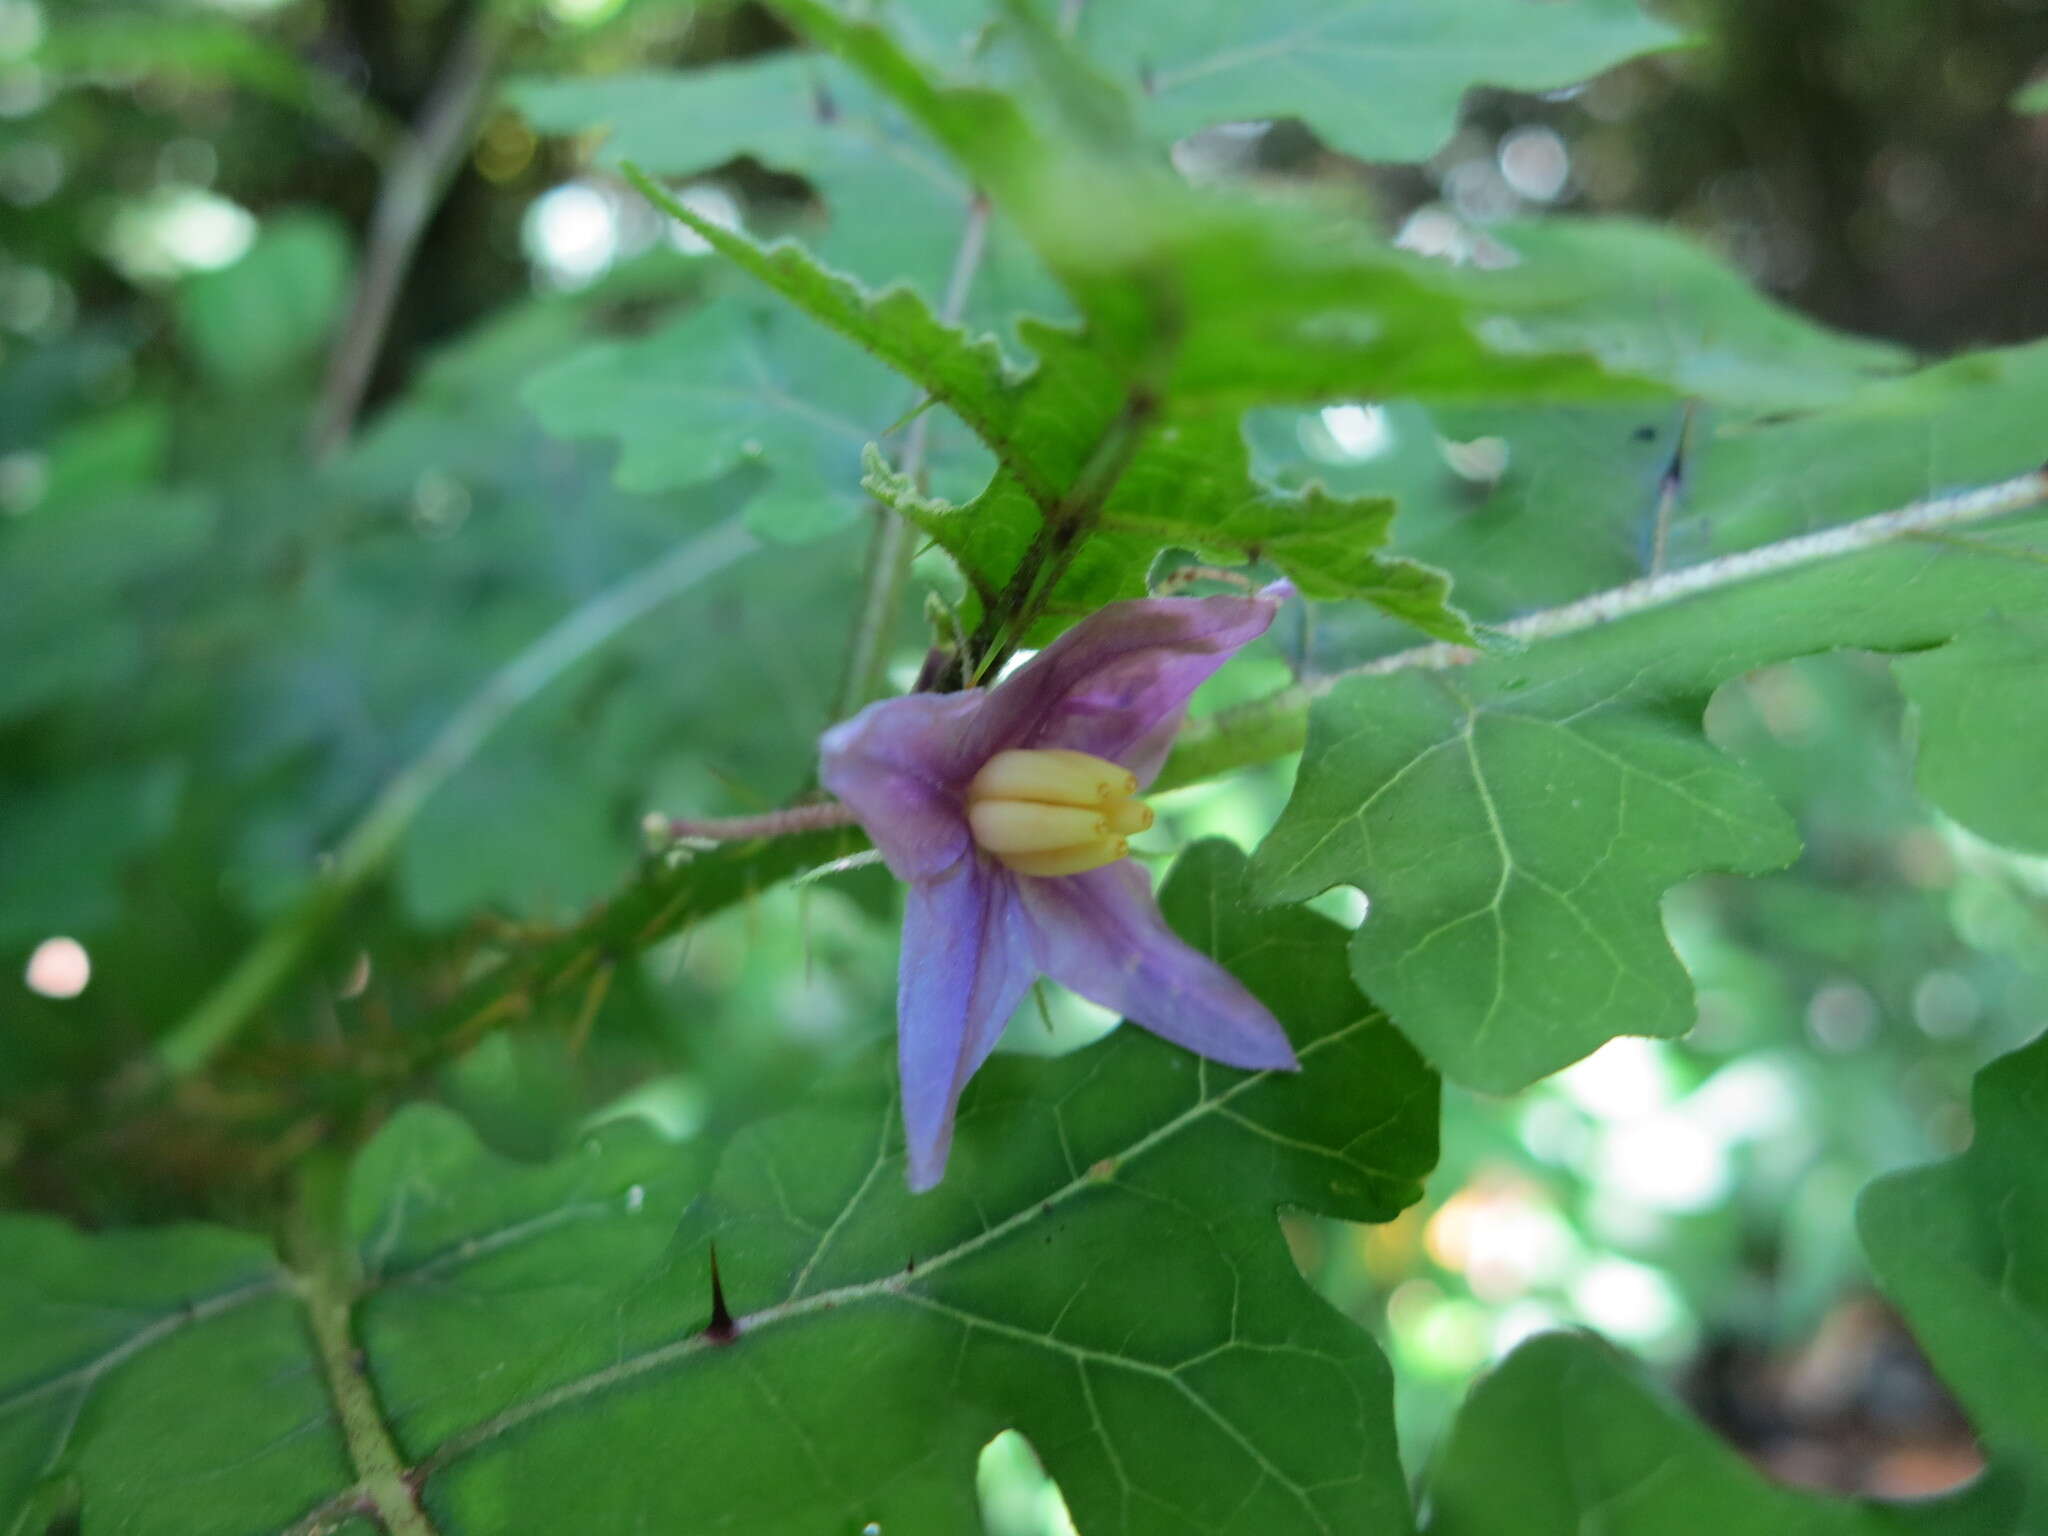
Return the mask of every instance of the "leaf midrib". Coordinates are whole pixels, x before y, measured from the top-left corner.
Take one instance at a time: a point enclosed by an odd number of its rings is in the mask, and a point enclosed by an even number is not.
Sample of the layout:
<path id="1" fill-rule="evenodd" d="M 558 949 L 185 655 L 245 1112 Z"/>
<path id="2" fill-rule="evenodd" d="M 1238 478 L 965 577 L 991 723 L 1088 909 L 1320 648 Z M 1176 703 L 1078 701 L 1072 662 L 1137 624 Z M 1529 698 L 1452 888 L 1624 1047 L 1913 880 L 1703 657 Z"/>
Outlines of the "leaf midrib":
<path id="1" fill-rule="evenodd" d="M 82 1378 L 86 1385 L 161 1340 L 203 1322 L 209 1321 L 259 1297 L 287 1289 L 291 1277 L 283 1269 L 213 1294 L 158 1315 L 98 1355 L 0 1398 L 1 1418 Z"/>
<path id="2" fill-rule="evenodd" d="M 1117 1172 L 1275 1075 L 1263 1072 L 1247 1075 L 1221 1093 L 1205 1097 L 1123 1149 L 1074 1176 L 1052 1194 L 1029 1199 L 1007 1218 L 919 1263 L 914 1274 L 901 1272 L 792 1298 L 734 1318 L 734 1334 L 742 1336 L 817 1312 L 843 1308 L 873 1299 L 905 1297 L 916 1286 L 1042 1218 L 1087 1189 L 1114 1182 Z M 563 1383 L 450 1438 L 418 1464 L 415 1475 L 423 1481 L 469 1453 L 547 1413 L 727 1342 L 697 1332 L 627 1357 L 607 1367 Z M 1297 1055 L 1304 1060 L 1351 1037 L 1378 1021 L 1377 1014 L 1368 1013 L 1304 1046 Z M 1095 1173 L 1105 1160 L 1113 1166 L 1108 1173 Z M 861 1187 L 872 1182 L 872 1171 Z"/>

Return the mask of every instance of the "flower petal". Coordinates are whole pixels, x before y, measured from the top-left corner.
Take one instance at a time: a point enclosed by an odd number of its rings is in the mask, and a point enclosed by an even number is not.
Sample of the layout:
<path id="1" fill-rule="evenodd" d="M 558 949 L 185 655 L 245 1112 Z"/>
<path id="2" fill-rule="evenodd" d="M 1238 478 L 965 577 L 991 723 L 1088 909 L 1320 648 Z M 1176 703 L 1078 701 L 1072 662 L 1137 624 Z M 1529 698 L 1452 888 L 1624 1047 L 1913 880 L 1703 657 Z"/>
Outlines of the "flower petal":
<path id="1" fill-rule="evenodd" d="M 972 724 L 973 754 L 980 761 L 1005 748 L 1070 748 L 1119 763 L 1148 783 L 1163 761 L 1190 694 L 1240 648 L 1266 631 L 1276 611 L 1276 601 L 1266 596 L 1140 599 L 1110 605 L 1074 626 L 994 690 Z"/>
<path id="2" fill-rule="evenodd" d="M 981 858 L 971 856 L 938 880 L 913 882 L 908 888 L 899 976 L 899 1066 L 911 1188 L 918 1192 L 935 1186 L 945 1168 L 959 1096 L 971 1076 L 986 1059 L 1035 975 L 1026 925 L 1011 877 Z"/>
<path id="3" fill-rule="evenodd" d="M 1280 1023 L 1229 972 L 1179 939 L 1165 924 L 1144 871 L 1128 859 L 1083 874 L 1050 879 L 1019 878 L 1018 892 L 1031 926 L 1036 967 L 1071 990 L 1192 1051 L 1231 1066 L 1248 1069 L 1294 1069 L 1299 1065 Z"/>
<path id="4" fill-rule="evenodd" d="M 851 808 L 895 874 L 906 881 L 932 877 L 956 863 L 972 846 L 961 795 L 980 759 L 965 756 L 965 738 L 991 695 L 979 690 L 949 695 L 916 694 L 875 703 L 825 733 L 821 742 L 821 781 Z"/>

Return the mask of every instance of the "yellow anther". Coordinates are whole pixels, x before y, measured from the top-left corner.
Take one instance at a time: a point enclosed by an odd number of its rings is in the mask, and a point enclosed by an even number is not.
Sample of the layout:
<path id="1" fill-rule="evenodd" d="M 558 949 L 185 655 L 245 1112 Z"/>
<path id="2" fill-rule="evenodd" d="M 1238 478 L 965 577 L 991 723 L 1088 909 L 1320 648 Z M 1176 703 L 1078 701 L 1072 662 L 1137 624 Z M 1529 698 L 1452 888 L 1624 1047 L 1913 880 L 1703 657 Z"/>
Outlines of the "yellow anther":
<path id="1" fill-rule="evenodd" d="M 1087 754 L 1065 749 L 1016 749 L 994 755 L 968 786 L 968 818 L 976 843 L 1007 867 L 1020 874 L 1047 878 L 1079 873 L 1112 863 L 1128 855 L 1127 835 L 1151 828 L 1154 818 L 1150 808 L 1134 798 L 1138 780 L 1128 770 Z"/>
<path id="2" fill-rule="evenodd" d="M 1096 806 L 1131 797 L 1137 789 L 1137 780 L 1127 769 L 1087 754 L 1064 749 L 1014 749 L 998 753 L 988 760 L 968 788 L 969 803 L 985 799 L 1023 800 L 1053 805 Z"/>
<path id="3" fill-rule="evenodd" d="M 1117 834 L 1130 835 L 1149 830 L 1155 823 L 1155 814 L 1149 806 L 1142 801 L 1129 798 L 1110 807 L 1106 818 L 1109 830 Z"/>
<path id="4" fill-rule="evenodd" d="M 1088 809 L 1015 800 L 993 799 L 971 804 L 968 815 L 974 835 L 982 847 L 995 854 L 1033 853 L 1061 849 L 1108 837 L 1111 824 L 1101 809 Z"/>
<path id="5" fill-rule="evenodd" d="M 1045 852 L 1002 856 L 1001 861 L 1015 872 L 1029 876 L 1054 877 L 1080 873 L 1112 863 L 1128 855 L 1128 844 L 1123 838 L 1112 838 L 1099 843 Z"/>

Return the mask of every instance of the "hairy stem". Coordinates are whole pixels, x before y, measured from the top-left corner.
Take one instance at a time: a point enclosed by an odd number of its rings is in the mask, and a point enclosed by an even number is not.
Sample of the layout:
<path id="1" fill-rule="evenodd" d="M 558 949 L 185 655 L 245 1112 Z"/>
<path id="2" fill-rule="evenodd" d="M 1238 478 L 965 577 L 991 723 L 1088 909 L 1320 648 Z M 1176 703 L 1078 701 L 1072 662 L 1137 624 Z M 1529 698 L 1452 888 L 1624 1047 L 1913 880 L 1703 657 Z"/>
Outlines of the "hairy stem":
<path id="1" fill-rule="evenodd" d="M 661 560 L 608 588 L 557 623 L 495 673 L 457 710 L 423 752 L 393 778 L 336 848 L 332 863 L 307 894 L 274 923 L 228 974 L 156 1047 L 155 1065 L 173 1077 L 188 1075 L 205 1064 L 243 1028 L 255 1012 L 294 971 L 356 894 L 384 868 L 405 830 L 426 800 L 467 763 L 503 722 L 573 666 L 645 615 L 759 547 L 756 539 L 734 518 L 683 544 Z"/>
<path id="2" fill-rule="evenodd" d="M 486 99 L 500 45 L 500 27 L 493 5 L 479 4 L 454 42 L 412 132 L 403 139 L 387 170 L 372 213 L 366 249 L 348 313 L 339 329 L 309 429 L 308 442 L 314 458 L 326 458 L 345 444 L 353 428 L 417 247 L 470 145 Z"/>
<path id="3" fill-rule="evenodd" d="M 832 827 L 774 839 L 711 849 L 685 862 L 653 861 L 637 880 L 575 925 L 535 949 L 516 953 L 501 965 L 475 979 L 408 1036 L 399 1076 L 409 1076 L 458 1053 L 496 1023 L 526 1016 L 545 998 L 579 985 L 593 972 L 756 894 L 859 854 L 865 839 L 850 827 Z"/>
<path id="4" fill-rule="evenodd" d="M 1094 525 L 1098 515 L 1135 454 L 1158 409 L 1158 399 L 1148 387 L 1134 387 L 1116 417 L 1107 425 L 1071 486 L 1046 515 L 1043 525 L 1001 596 L 984 615 L 959 662 L 958 682 L 967 686 L 996 673 L 1044 612 L 1053 592 Z"/>
<path id="5" fill-rule="evenodd" d="M 1906 539 L 1938 534 L 1951 528 L 1991 519 L 2048 501 L 2048 470 L 2037 470 L 1999 483 L 1951 495 L 1925 499 L 1894 510 L 1636 581 L 1506 623 L 1498 632 L 1527 644 L 1585 631 L 1697 595 Z M 1299 750 L 1306 737 L 1307 713 L 1312 702 L 1348 680 L 1414 669 L 1440 669 L 1470 664 L 1482 655 L 1468 647 L 1433 642 L 1306 681 L 1192 724 L 1182 735 L 1160 777 L 1160 787 L 1175 787 Z"/>
<path id="6" fill-rule="evenodd" d="M 866 565 L 862 606 L 853 633 L 836 713 L 840 719 L 850 715 L 880 694 L 893 635 L 916 542 L 911 524 L 893 509 L 878 502 L 873 507 L 875 525 Z M 959 326 L 986 248 L 990 215 L 988 199 L 978 194 L 972 196 L 939 316 L 948 326 Z M 932 421 L 929 399 L 910 425 L 898 471 L 921 491 L 924 487 Z"/>
<path id="7" fill-rule="evenodd" d="M 327 1159 L 314 1159 L 301 1177 L 299 1194 L 288 1224 L 287 1241 L 322 1375 L 358 1481 L 355 1491 L 390 1536 L 436 1536 L 436 1529 L 425 1514 L 363 1364 L 363 1356 L 353 1333 L 353 1309 L 362 1289 L 354 1253 L 341 1234 L 341 1170 Z"/>
<path id="8" fill-rule="evenodd" d="M 824 801 L 764 814 L 700 820 L 671 819 L 665 825 L 672 837 L 702 839 L 717 842 L 745 841 L 776 837 L 854 825 L 857 820 L 850 809 L 837 801 Z"/>
<path id="9" fill-rule="evenodd" d="M 1268 696 L 1197 719 L 1184 728 L 1150 792 L 1161 793 L 1223 776 L 1238 769 L 1282 758 L 1301 750 L 1306 740 L 1309 695 L 1298 684 Z"/>

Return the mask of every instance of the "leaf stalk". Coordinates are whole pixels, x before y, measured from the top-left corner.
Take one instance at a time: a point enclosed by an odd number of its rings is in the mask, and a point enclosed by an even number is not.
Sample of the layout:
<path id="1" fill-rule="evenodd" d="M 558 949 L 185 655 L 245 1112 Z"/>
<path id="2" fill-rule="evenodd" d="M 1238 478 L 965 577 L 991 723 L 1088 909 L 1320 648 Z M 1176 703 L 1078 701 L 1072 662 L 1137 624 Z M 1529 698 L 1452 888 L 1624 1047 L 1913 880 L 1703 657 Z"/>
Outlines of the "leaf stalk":
<path id="1" fill-rule="evenodd" d="M 916 550 L 915 529 L 896 510 L 878 501 L 873 506 L 875 525 L 866 563 L 862 604 L 850 642 L 849 655 L 835 718 L 848 717 L 880 694 L 910 566 Z M 948 326 L 959 326 L 986 248 L 991 204 L 979 193 L 971 199 L 943 302 L 940 319 Z M 921 409 L 910 425 L 897 472 L 922 492 L 929 460 L 932 411 Z"/>

